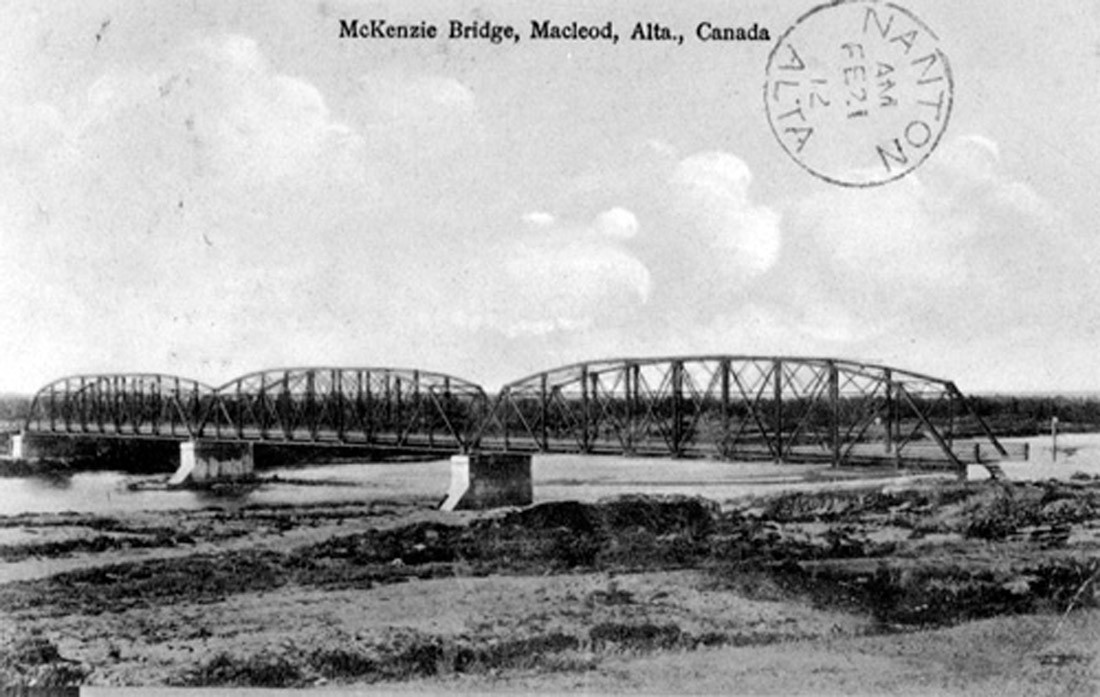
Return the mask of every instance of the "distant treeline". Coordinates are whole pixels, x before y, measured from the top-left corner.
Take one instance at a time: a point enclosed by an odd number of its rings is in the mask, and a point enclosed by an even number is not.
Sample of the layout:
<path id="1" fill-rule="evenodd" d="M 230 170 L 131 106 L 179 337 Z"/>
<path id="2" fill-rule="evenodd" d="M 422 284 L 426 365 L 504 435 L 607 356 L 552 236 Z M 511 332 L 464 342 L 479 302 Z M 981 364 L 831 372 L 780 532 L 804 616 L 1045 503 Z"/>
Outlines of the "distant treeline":
<path id="1" fill-rule="evenodd" d="M 0 395 L 0 425 L 17 424 L 22 422 L 29 413 L 33 397 L 26 395 L 12 395 Z"/>
<path id="2" fill-rule="evenodd" d="M 1059 431 L 1100 431 L 1100 397 L 1048 396 L 1025 396 L 998 395 L 994 396 L 969 396 L 969 400 L 976 411 L 997 435 L 1033 435 L 1049 433 L 1053 417 L 1057 417 Z"/>

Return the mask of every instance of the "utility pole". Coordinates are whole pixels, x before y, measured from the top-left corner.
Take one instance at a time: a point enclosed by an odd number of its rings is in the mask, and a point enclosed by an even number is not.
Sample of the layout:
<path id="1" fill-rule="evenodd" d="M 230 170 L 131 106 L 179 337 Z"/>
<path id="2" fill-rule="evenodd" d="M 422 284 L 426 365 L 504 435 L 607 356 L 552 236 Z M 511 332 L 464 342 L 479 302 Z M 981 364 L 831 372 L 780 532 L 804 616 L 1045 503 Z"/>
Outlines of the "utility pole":
<path id="1" fill-rule="evenodd" d="M 1052 453 L 1052 462 L 1057 462 L 1057 447 L 1058 425 L 1058 416 L 1052 416 L 1051 421 Z"/>

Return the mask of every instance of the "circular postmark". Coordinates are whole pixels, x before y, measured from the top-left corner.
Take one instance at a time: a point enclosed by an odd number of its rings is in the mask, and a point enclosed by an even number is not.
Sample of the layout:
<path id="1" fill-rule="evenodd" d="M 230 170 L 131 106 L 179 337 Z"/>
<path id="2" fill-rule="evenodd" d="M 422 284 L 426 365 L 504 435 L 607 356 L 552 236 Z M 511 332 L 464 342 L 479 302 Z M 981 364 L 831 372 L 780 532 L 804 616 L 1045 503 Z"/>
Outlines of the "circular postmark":
<path id="1" fill-rule="evenodd" d="M 768 57 L 764 91 L 765 107 L 770 127 L 782 147 L 797 164 L 823 180 L 843 186 L 866 187 L 879 185 L 902 177 L 923 163 L 935 149 L 947 126 L 952 106 L 954 86 L 949 60 L 939 47 L 939 39 L 919 18 L 896 4 L 874 0 L 838 0 L 807 11 L 779 39 Z"/>

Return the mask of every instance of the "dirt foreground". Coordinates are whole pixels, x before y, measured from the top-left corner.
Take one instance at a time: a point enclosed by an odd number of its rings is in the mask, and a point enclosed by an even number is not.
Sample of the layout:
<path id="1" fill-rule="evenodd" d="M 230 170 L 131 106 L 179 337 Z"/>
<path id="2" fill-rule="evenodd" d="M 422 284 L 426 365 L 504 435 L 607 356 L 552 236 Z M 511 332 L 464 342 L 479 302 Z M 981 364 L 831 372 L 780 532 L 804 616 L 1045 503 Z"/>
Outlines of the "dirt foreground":
<path id="1" fill-rule="evenodd" d="M 140 513 L 111 517 L 76 514 L 35 514 L 0 518 L 0 685 L 350 688 L 363 686 L 438 691 L 524 690 L 812 694 L 1096 694 L 1100 687 L 1100 481 L 1083 478 L 1070 482 L 917 484 L 781 494 L 722 502 L 683 496 L 623 496 L 592 503 L 547 501 L 525 509 L 466 514 L 434 511 L 435 500 L 418 499 Z"/>

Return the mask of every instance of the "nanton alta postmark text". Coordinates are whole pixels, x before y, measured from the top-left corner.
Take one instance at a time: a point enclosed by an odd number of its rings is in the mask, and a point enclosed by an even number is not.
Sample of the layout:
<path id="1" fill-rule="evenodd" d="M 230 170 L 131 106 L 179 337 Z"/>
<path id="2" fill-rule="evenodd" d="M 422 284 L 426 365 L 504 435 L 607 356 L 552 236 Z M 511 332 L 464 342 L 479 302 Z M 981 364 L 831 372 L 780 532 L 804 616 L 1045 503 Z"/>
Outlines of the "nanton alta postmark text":
<path id="1" fill-rule="evenodd" d="M 951 66 L 936 34 L 913 13 L 894 3 L 871 0 L 844 0 L 821 5 L 804 14 L 778 38 L 767 63 L 764 102 L 772 132 L 785 151 L 796 163 L 819 178 L 835 184 L 858 187 L 874 186 L 898 179 L 915 169 L 934 152 L 948 124 L 955 92 Z"/>
<path id="2" fill-rule="evenodd" d="M 494 44 L 518 43 L 522 40 L 533 41 L 566 41 L 619 43 L 620 39 L 633 42 L 655 42 L 682 45 L 685 41 L 712 42 L 771 41 L 770 29 L 757 22 L 702 20 L 683 26 L 657 21 L 636 21 L 623 25 L 612 20 L 600 21 L 556 21 L 545 19 L 531 19 L 521 23 L 502 23 L 489 20 L 450 19 L 442 22 L 422 20 L 414 22 L 399 22 L 381 18 L 339 19 L 338 37 L 342 39 L 395 40 L 425 40 L 482 41 Z"/>

